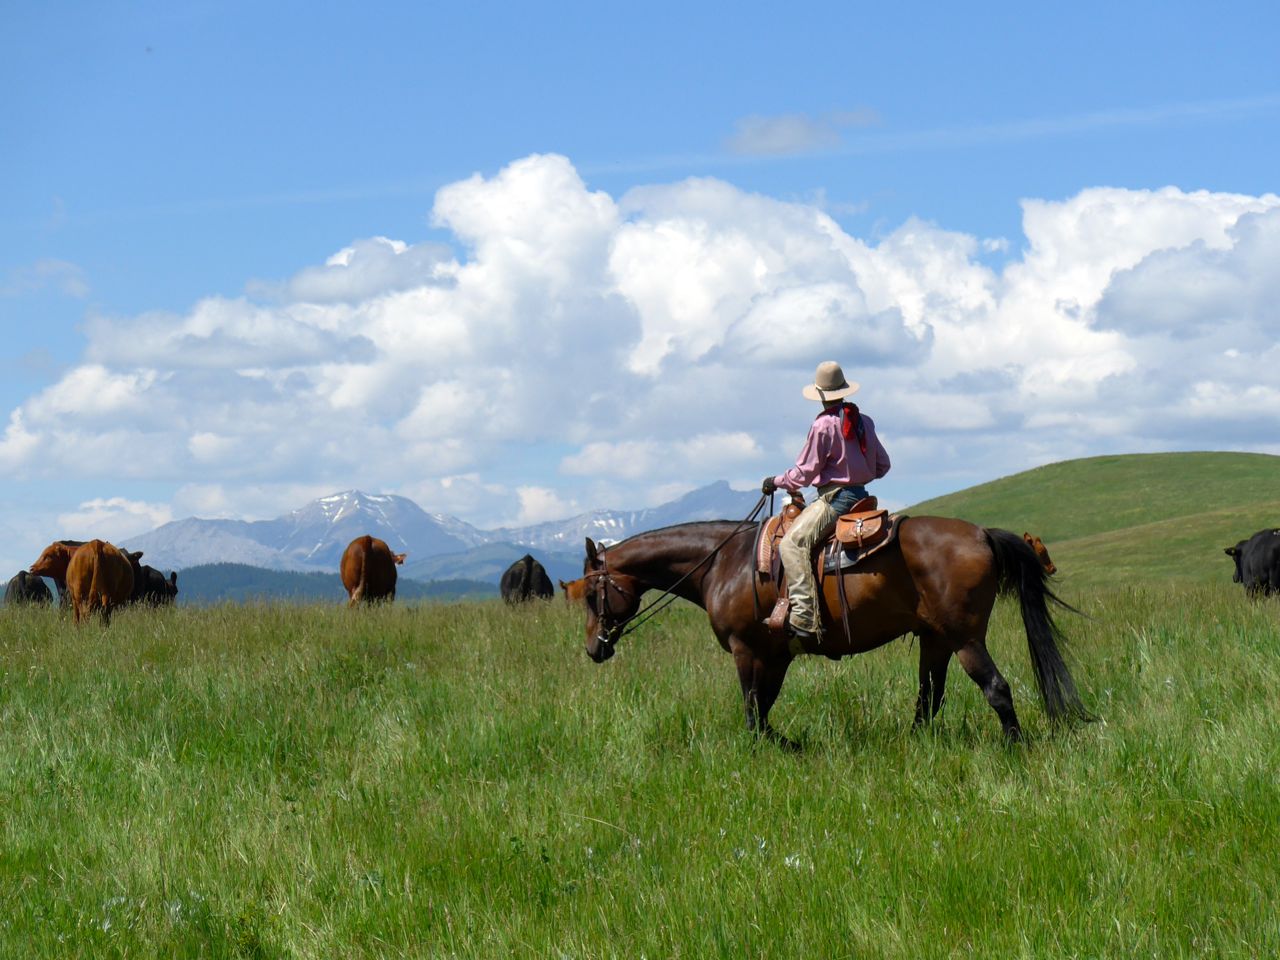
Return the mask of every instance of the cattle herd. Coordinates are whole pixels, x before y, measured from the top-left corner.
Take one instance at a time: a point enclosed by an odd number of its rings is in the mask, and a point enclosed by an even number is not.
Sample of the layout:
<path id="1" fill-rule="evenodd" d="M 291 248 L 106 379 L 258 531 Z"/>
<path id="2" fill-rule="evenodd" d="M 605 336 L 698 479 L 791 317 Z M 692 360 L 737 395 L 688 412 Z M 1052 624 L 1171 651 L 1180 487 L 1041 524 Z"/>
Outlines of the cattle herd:
<path id="1" fill-rule="evenodd" d="M 90 541 L 60 540 L 48 545 L 28 571 L 21 571 L 8 581 L 5 596 L 6 603 L 51 604 L 54 597 L 42 578 L 51 579 L 57 587 L 60 605 L 71 607 L 77 624 L 98 612 L 108 624 L 113 609 L 136 603 L 155 605 L 172 603 L 178 593 L 176 572 L 171 572 L 167 578 L 158 569 L 140 563 L 141 551 L 126 551 L 104 541 L 96 539 Z"/>
<path id="2" fill-rule="evenodd" d="M 163 605 L 173 603 L 178 592 L 176 571 L 166 577 L 161 571 L 139 562 L 143 553 L 126 551 L 96 538 L 90 541 L 60 540 L 49 545 L 27 571 L 20 571 L 8 581 L 4 599 L 6 604 L 51 604 L 54 596 L 42 578 L 51 579 L 57 588 L 60 606 L 71 608 L 77 624 L 98 612 L 107 624 L 114 609 L 132 604 Z M 405 562 L 406 553 L 393 553 L 385 541 L 366 535 L 352 541 L 341 556 L 340 577 L 349 597 L 348 605 L 395 599 L 397 567 Z M 1265 529 L 1225 550 L 1235 563 L 1233 582 L 1241 583 L 1249 596 L 1280 594 L 1280 528 Z M 510 603 L 552 598 L 556 592 L 542 564 L 527 554 L 504 571 L 500 585 L 501 598 Z M 585 580 L 558 581 L 567 603 L 578 603 L 584 598 Z M 1048 574 L 1057 572 L 1041 539 L 1026 532 L 1023 537 L 1035 551 Z"/>

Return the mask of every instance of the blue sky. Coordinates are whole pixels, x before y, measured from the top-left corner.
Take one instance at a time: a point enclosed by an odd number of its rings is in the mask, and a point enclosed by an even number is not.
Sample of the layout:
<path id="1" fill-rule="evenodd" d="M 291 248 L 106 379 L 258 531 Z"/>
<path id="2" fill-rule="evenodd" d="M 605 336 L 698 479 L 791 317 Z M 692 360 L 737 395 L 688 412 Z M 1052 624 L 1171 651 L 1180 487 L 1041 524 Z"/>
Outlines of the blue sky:
<path id="1" fill-rule="evenodd" d="M 880 492 L 900 505 L 1042 462 L 1099 452 L 1216 447 L 1280 451 L 1267 405 L 1274 391 L 1275 277 L 1280 12 L 1274 4 L 891 5 L 657 4 L 613 12 L 595 4 L 520 5 L 45 4 L 0 9 L 0 321 L 6 334 L 0 390 L 0 519 L 10 567 L 56 535 L 130 536 L 172 516 L 269 516 L 342 486 L 402 493 L 485 526 L 654 501 L 723 476 L 739 484 L 784 467 L 801 443 L 810 410 L 798 394 L 818 361 L 834 356 L 851 369 L 896 461 Z"/>

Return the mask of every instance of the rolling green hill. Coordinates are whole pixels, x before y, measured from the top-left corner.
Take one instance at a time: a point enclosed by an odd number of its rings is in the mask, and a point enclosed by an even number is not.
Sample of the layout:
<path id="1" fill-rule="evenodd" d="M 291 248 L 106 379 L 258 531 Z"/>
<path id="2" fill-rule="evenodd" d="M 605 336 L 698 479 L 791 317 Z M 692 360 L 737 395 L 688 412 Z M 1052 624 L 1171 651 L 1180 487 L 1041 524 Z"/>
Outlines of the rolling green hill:
<path id="1" fill-rule="evenodd" d="M 1035 533 L 1048 544 L 1064 585 L 1075 586 L 1172 579 L 1197 582 L 1229 582 L 1233 566 L 1222 550 L 1262 528 L 1280 525 L 1280 457 L 1245 453 L 1200 452 L 1122 455 L 1082 459 L 1051 464 L 917 504 L 903 511 L 908 514 L 959 517 L 979 524 Z"/>

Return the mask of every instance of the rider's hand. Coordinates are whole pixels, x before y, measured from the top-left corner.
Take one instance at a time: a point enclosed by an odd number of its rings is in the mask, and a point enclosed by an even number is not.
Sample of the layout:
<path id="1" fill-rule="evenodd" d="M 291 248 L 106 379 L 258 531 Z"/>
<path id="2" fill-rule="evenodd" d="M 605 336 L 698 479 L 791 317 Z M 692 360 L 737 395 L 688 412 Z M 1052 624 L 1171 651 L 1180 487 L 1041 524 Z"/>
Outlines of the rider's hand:
<path id="1" fill-rule="evenodd" d="M 773 476 L 767 476 L 762 483 L 761 490 L 764 495 L 771 495 L 776 491 L 777 487 Z"/>

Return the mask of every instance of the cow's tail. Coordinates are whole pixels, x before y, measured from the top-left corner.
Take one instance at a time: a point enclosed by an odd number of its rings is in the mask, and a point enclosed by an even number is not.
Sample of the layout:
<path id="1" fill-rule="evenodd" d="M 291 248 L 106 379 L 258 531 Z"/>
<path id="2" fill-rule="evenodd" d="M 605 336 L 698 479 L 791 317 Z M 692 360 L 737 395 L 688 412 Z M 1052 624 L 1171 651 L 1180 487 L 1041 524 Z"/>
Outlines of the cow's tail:
<path id="1" fill-rule="evenodd" d="M 74 590 L 72 598 L 75 611 L 75 619 L 77 623 L 89 617 L 100 608 L 106 609 L 106 577 L 103 546 L 100 540 L 94 540 L 82 547 L 91 551 L 91 567 L 88 586 L 81 598 Z"/>
<path id="2" fill-rule="evenodd" d="M 1019 600 L 1033 671 L 1046 712 L 1053 721 L 1087 721 L 1096 719 L 1084 706 L 1059 647 L 1063 637 L 1049 610 L 1049 602 L 1068 610 L 1079 612 L 1056 596 L 1047 585 L 1047 574 L 1033 549 L 1019 536 L 1007 530 L 986 528 L 985 533 L 993 553 L 1000 594 L 1016 594 Z"/>
<path id="3" fill-rule="evenodd" d="M 355 588 L 351 592 L 349 606 L 353 607 L 361 602 L 366 595 L 368 586 L 367 569 L 367 564 L 369 549 L 359 550 L 356 560 L 359 566 L 359 570 Z"/>

